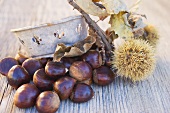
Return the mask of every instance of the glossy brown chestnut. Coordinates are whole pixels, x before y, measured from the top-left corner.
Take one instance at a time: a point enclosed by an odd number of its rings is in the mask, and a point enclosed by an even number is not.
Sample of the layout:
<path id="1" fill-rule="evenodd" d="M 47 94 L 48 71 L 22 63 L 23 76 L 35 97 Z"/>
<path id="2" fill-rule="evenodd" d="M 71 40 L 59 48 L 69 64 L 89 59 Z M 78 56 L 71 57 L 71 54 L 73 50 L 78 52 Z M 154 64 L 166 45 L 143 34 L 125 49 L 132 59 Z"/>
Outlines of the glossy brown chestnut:
<path id="1" fill-rule="evenodd" d="M 37 87 L 39 90 L 44 91 L 52 90 L 53 89 L 53 85 L 54 81 L 50 78 L 48 76 L 45 72 L 45 69 L 43 68 L 38 70 L 34 73 L 33 80 L 33 82 Z"/>
<path id="2" fill-rule="evenodd" d="M 46 92 L 42 92 L 38 97 L 36 103 L 36 110 L 37 108 L 38 112 L 43 113 L 55 113 L 58 109 L 60 105 L 60 102 L 59 97 L 55 92 L 49 91 L 44 91 Z"/>
<path id="3" fill-rule="evenodd" d="M 100 67 L 102 64 L 102 57 L 100 53 L 98 51 L 94 50 L 91 50 L 89 51 L 82 56 L 83 60 L 84 61 L 85 61 L 91 65 L 91 67 L 95 69 L 96 68 Z"/>
<path id="4" fill-rule="evenodd" d="M 11 68 L 12 67 L 15 65 L 18 65 L 18 61 L 13 58 L 9 57 L 5 58 L 0 61 L 0 73 L 5 76 L 7 76 L 8 72 Z"/>
<path id="5" fill-rule="evenodd" d="M 17 54 L 16 54 L 15 58 L 18 62 L 21 66 L 23 62 L 27 59 L 29 58 L 19 53 Z"/>
<path id="6" fill-rule="evenodd" d="M 70 77 L 63 77 L 59 79 L 54 83 L 54 89 L 59 96 L 61 100 L 65 100 L 65 99 L 69 98 L 70 95 L 76 82 L 76 80 Z"/>
<path id="7" fill-rule="evenodd" d="M 102 85 L 102 86 L 110 84 L 112 81 L 113 83 L 113 81 L 115 77 L 115 75 L 109 67 L 105 66 L 102 66 L 98 68 L 93 71 L 93 81 L 98 85 Z"/>
<path id="8" fill-rule="evenodd" d="M 14 103 L 17 107 L 22 108 L 28 108 L 34 106 L 36 102 L 36 98 L 37 98 L 40 92 L 34 84 L 25 84 L 21 86 L 20 86 L 17 90 L 14 96 Z"/>
<path id="9" fill-rule="evenodd" d="M 106 60 L 105 65 L 111 67 L 112 63 L 111 62 L 111 53 L 106 53 Z"/>
<path id="10" fill-rule="evenodd" d="M 41 58 L 39 59 L 38 59 L 42 65 L 44 67 L 45 67 L 49 59 L 47 58 Z"/>
<path id="11" fill-rule="evenodd" d="M 92 88 L 88 85 L 83 83 L 78 83 L 80 84 L 75 85 L 75 87 L 74 87 L 70 97 L 71 100 L 76 103 L 80 103 L 89 101 L 94 95 L 94 92 Z"/>
<path id="12" fill-rule="evenodd" d="M 83 81 L 77 82 L 80 83 L 84 83 L 88 85 L 91 85 L 92 83 L 92 77 L 88 79 Z"/>
<path id="13" fill-rule="evenodd" d="M 74 78 L 79 81 L 83 81 L 88 79 L 92 77 L 92 70 L 91 66 L 87 63 L 83 61 L 77 61 L 73 63 L 70 67 L 69 72 L 70 76 Z"/>
<path id="14" fill-rule="evenodd" d="M 23 84 L 28 83 L 30 82 L 31 78 L 27 71 L 21 66 L 20 65 L 16 65 L 14 66 L 10 69 L 8 73 L 7 78 L 9 84 L 16 89 Z"/>
<path id="15" fill-rule="evenodd" d="M 39 60 L 31 58 L 30 58 L 26 60 L 25 60 L 22 65 L 27 71 L 31 77 L 32 76 L 33 76 L 36 70 L 37 71 L 39 69 L 43 68 L 43 67 Z"/>
<path id="16" fill-rule="evenodd" d="M 69 69 L 70 67 L 73 63 L 75 61 L 74 58 L 67 57 L 63 57 L 61 60 L 61 64 L 62 62 L 65 66 L 65 67 Z"/>
<path id="17" fill-rule="evenodd" d="M 66 71 L 65 67 L 62 63 L 49 61 L 46 65 L 45 67 L 45 71 L 48 76 L 52 78 L 57 79 L 65 75 Z"/>

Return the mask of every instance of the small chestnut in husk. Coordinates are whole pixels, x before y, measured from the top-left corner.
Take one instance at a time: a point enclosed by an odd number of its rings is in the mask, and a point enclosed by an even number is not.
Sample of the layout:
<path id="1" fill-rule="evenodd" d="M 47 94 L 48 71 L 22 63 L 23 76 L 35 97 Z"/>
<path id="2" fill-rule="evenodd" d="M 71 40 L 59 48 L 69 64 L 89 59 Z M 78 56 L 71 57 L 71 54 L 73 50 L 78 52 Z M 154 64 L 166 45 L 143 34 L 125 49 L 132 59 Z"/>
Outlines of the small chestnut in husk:
<path id="1" fill-rule="evenodd" d="M 102 57 L 100 53 L 98 51 L 94 50 L 91 50 L 89 51 L 82 56 L 83 61 L 85 61 L 91 65 L 93 69 L 94 67 L 94 69 L 100 67 L 102 64 Z"/>
<path id="2" fill-rule="evenodd" d="M 70 77 L 66 76 L 67 77 L 63 77 L 57 80 L 54 84 L 54 89 L 59 96 L 61 100 L 65 100 L 65 99 L 69 98 L 70 95 L 76 82 L 76 80 Z"/>
<path id="3" fill-rule="evenodd" d="M 22 65 L 27 71 L 31 77 L 32 76 L 33 76 L 36 70 L 37 71 L 39 69 L 43 68 L 43 67 L 39 60 L 31 58 L 30 58 L 26 60 L 25 60 Z"/>
<path id="4" fill-rule="evenodd" d="M 46 65 L 45 67 L 45 71 L 47 75 L 51 78 L 57 79 L 65 75 L 66 71 L 65 67 L 62 63 L 49 61 Z"/>
<path id="5" fill-rule="evenodd" d="M 68 67 L 68 70 L 73 63 L 74 61 L 75 63 L 75 59 L 73 58 L 67 57 L 63 57 L 60 62 L 64 64 L 67 69 Z"/>
<path id="6" fill-rule="evenodd" d="M 98 85 L 104 85 L 102 86 L 110 84 L 112 81 L 113 83 L 114 77 L 115 79 L 115 74 L 113 72 L 109 67 L 105 66 L 102 66 L 98 68 L 93 71 L 93 81 Z"/>
<path id="7" fill-rule="evenodd" d="M 88 85 L 83 83 L 78 83 L 80 84 L 75 85 L 75 87 L 74 87 L 70 97 L 71 100 L 76 103 L 81 103 L 89 101 L 94 95 L 94 92 L 92 88 Z"/>
<path id="8" fill-rule="evenodd" d="M 44 91 L 46 92 L 42 92 L 38 97 L 36 101 L 36 110 L 37 108 L 38 112 L 43 113 L 55 113 L 58 109 L 60 105 L 60 101 L 59 97 L 55 92 L 49 91 Z"/>
<path id="9" fill-rule="evenodd" d="M 14 66 L 10 69 L 8 73 L 7 78 L 9 84 L 16 89 L 23 84 L 28 83 L 30 82 L 31 78 L 27 71 L 21 66 L 20 65 L 16 65 Z"/>
<path id="10" fill-rule="evenodd" d="M 17 54 L 16 54 L 15 58 L 18 62 L 21 66 L 23 62 L 27 59 L 29 58 L 19 53 Z"/>
<path id="11" fill-rule="evenodd" d="M 9 57 L 5 58 L 0 61 L 0 73 L 5 76 L 7 76 L 8 72 L 14 65 L 18 65 L 18 61 L 13 58 Z"/>
<path id="12" fill-rule="evenodd" d="M 17 89 L 17 90 L 14 96 L 14 103 L 17 107 L 22 108 L 26 108 L 33 107 L 35 105 L 36 101 L 36 99 L 40 93 L 40 92 L 34 84 L 25 84 L 21 86 Z"/>
<path id="13" fill-rule="evenodd" d="M 50 78 L 48 76 L 45 72 L 45 69 L 43 68 L 38 70 L 34 73 L 33 80 L 33 82 L 37 87 L 39 89 L 42 91 L 52 90 L 53 89 L 53 85 L 54 81 Z"/>
<path id="14" fill-rule="evenodd" d="M 79 81 L 83 81 L 88 79 L 92 77 L 92 69 L 90 65 L 86 62 L 82 61 L 77 61 L 73 63 L 70 67 L 69 72 L 70 76 L 74 78 Z"/>

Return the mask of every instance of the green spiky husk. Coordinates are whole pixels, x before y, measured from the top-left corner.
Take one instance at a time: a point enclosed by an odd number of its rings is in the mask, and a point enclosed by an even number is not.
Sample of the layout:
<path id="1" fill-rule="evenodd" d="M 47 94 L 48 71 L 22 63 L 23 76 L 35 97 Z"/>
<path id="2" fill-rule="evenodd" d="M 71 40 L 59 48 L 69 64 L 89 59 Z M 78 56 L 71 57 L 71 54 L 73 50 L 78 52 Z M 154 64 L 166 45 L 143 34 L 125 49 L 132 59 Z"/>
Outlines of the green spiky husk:
<path id="1" fill-rule="evenodd" d="M 140 81 L 148 77 L 153 71 L 155 67 L 155 61 L 156 63 L 155 54 L 155 49 L 151 46 L 145 41 L 140 39 L 128 39 L 121 45 L 117 48 L 115 49 L 112 64 L 113 64 L 113 68 L 117 69 L 117 74 L 124 77 L 129 78 L 134 82 L 136 81 Z"/>

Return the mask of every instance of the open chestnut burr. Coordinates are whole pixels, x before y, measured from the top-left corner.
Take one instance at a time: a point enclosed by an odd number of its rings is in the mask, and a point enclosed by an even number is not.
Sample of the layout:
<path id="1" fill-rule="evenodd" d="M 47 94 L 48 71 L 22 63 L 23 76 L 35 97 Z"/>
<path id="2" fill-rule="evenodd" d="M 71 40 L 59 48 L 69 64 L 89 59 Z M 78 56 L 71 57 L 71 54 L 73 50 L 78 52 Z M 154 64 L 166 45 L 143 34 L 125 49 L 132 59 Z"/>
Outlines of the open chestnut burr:
<path id="1" fill-rule="evenodd" d="M 76 87 L 74 87 L 70 97 L 71 100 L 76 103 L 81 103 L 89 101 L 94 95 L 94 91 L 93 90 L 89 85 L 83 83 L 79 83 L 74 86 Z"/>
<path id="2" fill-rule="evenodd" d="M 60 101 L 59 97 L 55 92 L 49 91 L 44 91 L 46 92 L 42 92 L 38 97 L 36 101 L 36 110 L 37 108 L 38 112 L 43 113 L 55 113 L 58 109 L 60 105 Z"/>
<path id="3" fill-rule="evenodd" d="M 63 77 L 57 80 L 54 84 L 54 89 L 57 93 L 59 96 L 61 100 L 65 100 L 65 99 L 69 98 L 69 97 L 76 82 L 76 80 L 70 77 L 66 76 L 67 77 Z"/>
<path id="4" fill-rule="evenodd" d="M 65 75 L 66 71 L 65 67 L 62 63 L 58 62 L 49 61 L 46 65 L 45 67 L 45 71 L 46 73 L 50 78 L 57 79 Z"/>
<path id="5" fill-rule="evenodd" d="M 105 66 L 102 66 L 98 68 L 93 71 L 93 81 L 98 85 L 102 85 L 102 86 L 110 84 L 112 81 L 113 83 L 114 77 L 115 79 L 115 74 L 113 72 L 109 67 Z"/>
<path id="6" fill-rule="evenodd" d="M 40 92 L 34 84 L 25 84 L 21 86 L 17 89 L 17 90 L 14 96 L 14 103 L 17 107 L 22 108 L 27 108 L 32 107 L 34 106 L 36 102 L 36 98 L 37 98 Z"/>
<path id="7" fill-rule="evenodd" d="M 38 88 L 39 89 L 42 91 L 52 90 L 53 88 L 53 86 L 54 80 L 53 80 L 50 78 L 48 76 L 45 72 L 45 69 L 44 68 L 37 70 L 34 74 L 33 78 L 33 82 Z"/>
<path id="8" fill-rule="evenodd" d="M 70 67 L 69 72 L 70 76 L 74 78 L 79 81 L 83 81 L 91 78 L 92 76 L 92 69 L 90 65 L 86 62 L 82 61 L 77 61 L 73 63 Z"/>
<path id="9" fill-rule="evenodd" d="M 9 84 L 16 89 L 23 84 L 28 83 L 30 82 L 31 78 L 27 71 L 21 66 L 20 65 L 16 65 L 14 66 L 10 69 L 8 73 L 7 78 Z"/>
<path id="10" fill-rule="evenodd" d="M 31 58 L 30 58 L 26 60 L 25 60 L 22 65 L 27 71 L 31 77 L 32 76 L 33 76 L 36 70 L 37 71 L 39 69 L 43 68 L 43 67 L 39 60 Z"/>
<path id="11" fill-rule="evenodd" d="M 8 72 L 14 65 L 18 65 L 18 61 L 13 58 L 9 57 L 5 58 L 0 61 L 0 73 L 5 76 L 7 76 Z"/>
<path id="12" fill-rule="evenodd" d="M 93 69 L 100 67 L 102 64 L 102 57 L 100 53 L 101 52 L 99 52 L 95 50 L 91 50 L 89 51 L 82 56 L 83 61 L 85 61 L 90 64 Z"/>

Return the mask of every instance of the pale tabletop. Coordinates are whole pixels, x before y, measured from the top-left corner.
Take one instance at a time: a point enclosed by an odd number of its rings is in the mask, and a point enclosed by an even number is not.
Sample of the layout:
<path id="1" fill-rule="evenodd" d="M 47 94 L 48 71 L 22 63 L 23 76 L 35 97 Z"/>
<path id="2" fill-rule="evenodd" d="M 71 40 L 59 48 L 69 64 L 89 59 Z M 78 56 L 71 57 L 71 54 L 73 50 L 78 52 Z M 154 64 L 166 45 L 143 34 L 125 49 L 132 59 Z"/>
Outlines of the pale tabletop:
<path id="1" fill-rule="evenodd" d="M 81 104 L 76 104 L 71 102 L 70 100 L 62 101 L 59 108 L 58 113 L 170 113 L 170 48 L 170 17 L 169 13 L 170 9 L 170 0 L 142 0 L 139 12 L 146 14 L 148 21 L 157 26 L 159 30 L 161 36 L 160 43 L 158 47 L 157 58 L 157 63 L 155 71 L 152 76 L 151 76 L 146 80 L 137 84 L 132 85 L 118 77 L 110 86 L 101 87 L 94 85 L 92 86 L 95 92 L 94 98 L 88 102 Z M 78 11 L 73 11 L 71 6 L 67 2 L 67 0 L 0 0 L 0 59 L 1 59 L 7 56 L 13 56 L 17 53 L 18 47 L 18 43 L 15 37 L 9 30 L 13 28 L 18 28 L 26 26 L 35 25 L 48 22 L 72 15 L 78 14 Z M 15 92 L 7 83 L 6 77 L 0 75 L 0 113 L 33 113 L 37 112 L 35 108 L 26 109 L 19 109 L 13 105 L 13 96 Z M 103 28 L 106 28 L 105 24 L 101 24 L 103 22 L 99 22 Z M 130 0 L 128 1 L 134 1 Z"/>

